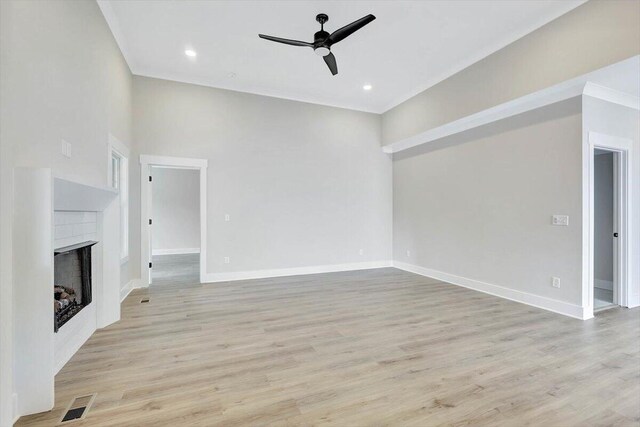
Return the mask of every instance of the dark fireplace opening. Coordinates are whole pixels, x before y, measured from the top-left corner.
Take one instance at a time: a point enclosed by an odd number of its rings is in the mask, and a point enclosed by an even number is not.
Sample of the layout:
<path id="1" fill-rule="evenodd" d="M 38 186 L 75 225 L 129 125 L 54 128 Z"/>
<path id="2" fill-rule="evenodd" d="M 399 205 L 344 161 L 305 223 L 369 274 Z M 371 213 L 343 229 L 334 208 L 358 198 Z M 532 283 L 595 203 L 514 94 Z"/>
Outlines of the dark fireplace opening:
<path id="1" fill-rule="evenodd" d="M 99 242 L 93 241 L 84 242 L 54 250 L 54 332 L 76 315 L 92 301 L 92 289 L 91 278 L 92 274 L 91 261 L 91 247 Z"/>

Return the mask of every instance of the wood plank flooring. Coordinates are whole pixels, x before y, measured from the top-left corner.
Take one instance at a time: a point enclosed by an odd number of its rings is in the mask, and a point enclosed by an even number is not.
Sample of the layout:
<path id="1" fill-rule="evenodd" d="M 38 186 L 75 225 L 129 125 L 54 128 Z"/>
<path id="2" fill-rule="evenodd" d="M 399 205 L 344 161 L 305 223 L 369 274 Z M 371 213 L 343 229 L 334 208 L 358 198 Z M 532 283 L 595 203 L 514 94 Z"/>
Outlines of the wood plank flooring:
<path id="1" fill-rule="evenodd" d="M 183 254 L 161 255 L 154 255 L 152 259 L 153 264 L 152 273 L 152 287 L 167 285 L 191 284 L 199 282 L 199 261 L 200 253 L 196 254 Z"/>
<path id="2" fill-rule="evenodd" d="M 56 401 L 54 411 L 21 418 L 17 426 L 53 426 L 72 397 L 97 392 L 96 400 L 85 419 L 72 424 L 76 426 L 300 426 L 323 425 L 346 426 L 528 426 L 637 426 L 640 422 L 640 310 L 612 309 L 584 322 L 390 268 L 361 271 L 212 284 L 168 284 L 134 292 L 124 301 L 121 321 L 96 333 L 56 377 Z M 141 297 L 150 297 L 150 302 L 140 304 Z"/>

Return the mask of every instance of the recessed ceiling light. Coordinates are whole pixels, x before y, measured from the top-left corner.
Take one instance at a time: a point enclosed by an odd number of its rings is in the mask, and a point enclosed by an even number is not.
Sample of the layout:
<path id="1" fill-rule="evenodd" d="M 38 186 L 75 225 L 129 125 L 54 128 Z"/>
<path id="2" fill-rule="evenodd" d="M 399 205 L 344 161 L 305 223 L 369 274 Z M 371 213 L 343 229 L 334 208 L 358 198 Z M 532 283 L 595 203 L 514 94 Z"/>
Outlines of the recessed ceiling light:
<path id="1" fill-rule="evenodd" d="M 368 84 L 366 84 L 363 86 L 363 90 L 368 91 L 372 89 L 372 85 Z"/>
<path id="2" fill-rule="evenodd" d="M 184 52 L 186 56 L 192 57 L 196 57 L 197 55 L 197 54 L 194 50 L 188 49 Z"/>

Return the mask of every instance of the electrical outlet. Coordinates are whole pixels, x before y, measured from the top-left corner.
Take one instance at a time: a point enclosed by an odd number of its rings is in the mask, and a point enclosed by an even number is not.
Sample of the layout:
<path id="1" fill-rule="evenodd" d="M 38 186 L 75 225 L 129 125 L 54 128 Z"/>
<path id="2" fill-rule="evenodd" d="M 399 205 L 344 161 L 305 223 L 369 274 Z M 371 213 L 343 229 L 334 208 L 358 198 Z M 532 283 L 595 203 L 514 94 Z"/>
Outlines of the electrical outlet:
<path id="1" fill-rule="evenodd" d="M 225 264 L 229 264 L 230 262 L 230 257 L 224 257 L 224 262 Z"/>
<path id="2" fill-rule="evenodd" d="M 71 144 L 63 139 L 61 141 L 61 154 L 66 157 L 69 158 L 71 158 Z"/>
<path id="3" fill-rule="evenodd" d="M 560 278 L 556 277 L 552 277 L 552 286 L 555 288 L 560 288 Z"/>
<path id="4" fill-rule="evenodd" d="M 569 224 L 569 216 L 567 215 L 553 215 L 552 218 L 552 225 L 561 226 L 568 226 Z"/>
<path id="5" fill-rule="evenodd" d="M 230 220 L 230 214 L 225 214 L 225 217 L 224 218 L 226 222 L 229 222 Z"/>
<path id="6" fill-rule="evenodd" d="M 363 249 L 359 249 L 359 255 L 364 255 L 364 250 Z"/>
<path id="7" fill-rule="evenodd" d="M 411 251 L 409 250 L 406 251 L 406 256 L 409 257 L 411 256 Z"/>

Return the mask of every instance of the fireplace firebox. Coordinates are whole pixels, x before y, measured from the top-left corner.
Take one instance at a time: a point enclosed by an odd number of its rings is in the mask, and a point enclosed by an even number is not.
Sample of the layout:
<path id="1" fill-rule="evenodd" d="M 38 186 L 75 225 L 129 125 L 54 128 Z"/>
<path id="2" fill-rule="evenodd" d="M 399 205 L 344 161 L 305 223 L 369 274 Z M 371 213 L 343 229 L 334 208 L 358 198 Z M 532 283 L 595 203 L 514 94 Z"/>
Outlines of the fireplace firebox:
<path id="1" fill-rule="evenodd" d="M 93 241 L 88 241 L 60 248 L 54 250 L 54 298 L 53 302 L 54 316 L 54 332 L 76 315 L 92 302 L 92 289 L 91 278 L 92 274 L 91 259 L 91 247 L 99 242 Z"/>

